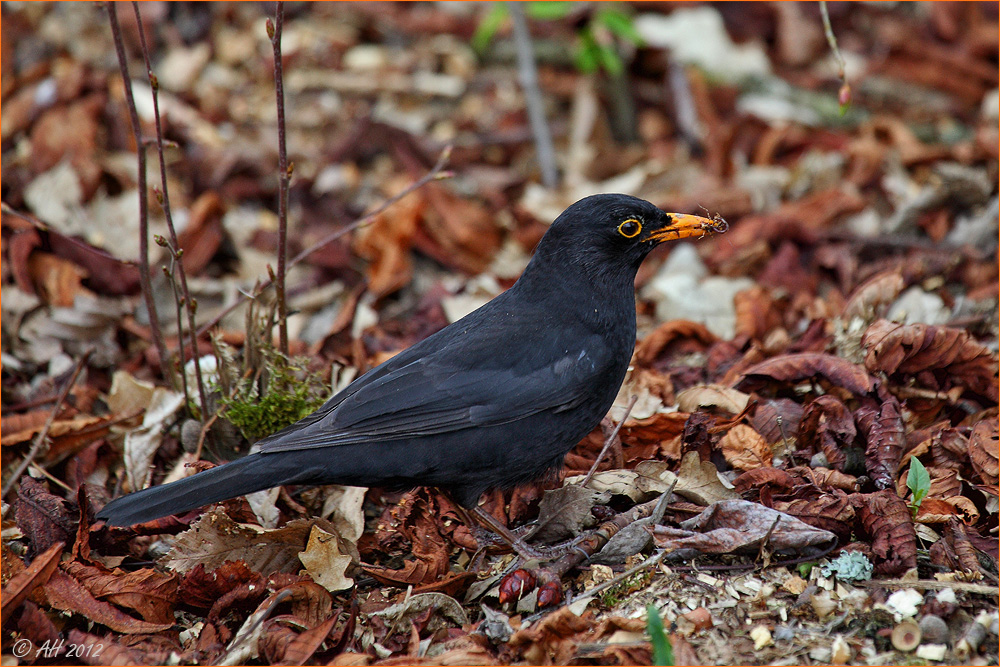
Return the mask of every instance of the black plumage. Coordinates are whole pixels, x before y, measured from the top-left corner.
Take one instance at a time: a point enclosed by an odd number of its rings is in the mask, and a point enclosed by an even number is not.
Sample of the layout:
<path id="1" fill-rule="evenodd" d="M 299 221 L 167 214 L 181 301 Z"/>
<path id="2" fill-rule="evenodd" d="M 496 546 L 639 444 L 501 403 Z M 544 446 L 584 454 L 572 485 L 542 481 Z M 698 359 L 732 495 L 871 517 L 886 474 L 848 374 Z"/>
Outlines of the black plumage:
<path id="1" fill-rule="evenodd" d="M 666 214 L 648 202 L 628 195 L 607 194 L 588 197 L 573 204 L 554 221 L 518 282 L 479 309 L 402 352 L 362 376 L 306 418 L 260 441 L 258 452 L 176 482 L 136 492 L 108 503 L 97 516 L 116 526 L 139 523 L 282 484 L 341 484 L 403 488 L 421 485 L 440 487 L 464 507 L 474 507 L 481 493 L 530 481 L 561 465 L 565 454 L 599 423 L 609 409 L 624 378 L 635 341 L 634 279 L 639 266 L 651 249 L 664 240 L 705 235 L 719 224 L 698 216 Z"/>

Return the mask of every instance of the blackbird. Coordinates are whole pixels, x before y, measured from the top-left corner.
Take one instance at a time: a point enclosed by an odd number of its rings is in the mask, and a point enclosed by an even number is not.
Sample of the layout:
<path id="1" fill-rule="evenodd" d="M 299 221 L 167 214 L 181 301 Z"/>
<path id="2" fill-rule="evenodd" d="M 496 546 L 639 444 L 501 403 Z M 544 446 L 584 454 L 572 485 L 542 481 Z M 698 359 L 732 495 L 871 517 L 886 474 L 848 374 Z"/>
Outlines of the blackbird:
<path id="1" fill-rule="evenodd" d="M 601 421 L 614 401 L 627 369 L 636 339 L 634 280 L 641 262 L 654 247 L 663 241 L 723 231 L 724 221 L 664 212 L 645 200 L 619 193 L 586 197 L 567 208 L 549 227 L 518 282 L 487 304 L 367 372 L 304 419 L 260 441 L 256 453 L 169 484 L 148 488 L 109 502 L 96 516 L 112 525 L 132 525 L 283 484 L 310 485 L 337 484 L 405 489 L 417 486 L 437 486 L 463 507 L 478 510 L 477 501 L 486 490 L 508 488 L 537 479 L 561 465 L 566 454 Z M 497 531 L 507 534 L 496 521 L 480 510 L 479 516 Z"/>

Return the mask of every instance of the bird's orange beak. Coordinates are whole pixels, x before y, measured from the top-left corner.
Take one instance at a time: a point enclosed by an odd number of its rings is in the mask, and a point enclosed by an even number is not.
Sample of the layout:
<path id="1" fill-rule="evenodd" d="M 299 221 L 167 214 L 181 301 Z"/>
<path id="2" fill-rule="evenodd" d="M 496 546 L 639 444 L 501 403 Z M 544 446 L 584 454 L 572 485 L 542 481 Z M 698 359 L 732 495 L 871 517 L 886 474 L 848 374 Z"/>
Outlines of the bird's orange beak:
<path id="1" fill-rule="evenodd" d="M 699 238 L 715 232 L 724 232 L 728 230 L 728 223 L 718 215 L 711 219 L 695 215 L 674 213 L 668 213 L 669 223 L 666 227 L 652 232 L 648 238 L 659 243 L 665 241 L 693 237 Z"/>

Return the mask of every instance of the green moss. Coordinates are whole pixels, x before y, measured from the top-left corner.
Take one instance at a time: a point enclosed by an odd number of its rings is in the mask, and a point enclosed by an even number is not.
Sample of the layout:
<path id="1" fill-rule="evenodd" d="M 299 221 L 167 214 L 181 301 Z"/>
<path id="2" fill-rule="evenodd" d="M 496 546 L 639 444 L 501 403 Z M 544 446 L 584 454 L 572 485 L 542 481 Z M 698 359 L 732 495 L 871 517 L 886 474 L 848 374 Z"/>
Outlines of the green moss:
<path id="1" fill-rule="evenodd" d="M 296 422 L 316 410 L 325 400 L 330 390 L 319 375 L 307 371 L 303 360 L 287 359 L 274 350 L 263 351 L 265 369 L 258 380 L 248 379 L 240 380 L 232 398 L 223 398 L 223 416 L 239 429 L 251 443 Z"/>

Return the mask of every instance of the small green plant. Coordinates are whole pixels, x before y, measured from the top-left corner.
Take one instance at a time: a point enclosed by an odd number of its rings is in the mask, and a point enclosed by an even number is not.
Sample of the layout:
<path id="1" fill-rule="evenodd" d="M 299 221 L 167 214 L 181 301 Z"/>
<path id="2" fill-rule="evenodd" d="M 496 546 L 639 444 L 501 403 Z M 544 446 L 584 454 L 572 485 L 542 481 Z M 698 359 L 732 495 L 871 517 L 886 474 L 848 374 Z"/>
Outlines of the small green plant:
<path id="1" fill-rule="evenodd" d="M 804 579 L 808 580 L 811 574 L 811 572 L 816 563 L 810 562 L 805 562 L 798 565 L 798 571 L 800 576 Z"/>
<path id="2" fill-rule="evenodd" d="M 650 637 L 652 648 L 652 664 L 660 666 L 670 666 L 674 664 L 674 658 L 671 644 L 666 634 L 662 619 L 657 609 L 652 603 L 647 606 L 647 631 Z"/>
<path id="3" fill-rule="evenodd" d="M 593 73 L 601 69 L 613 76 L 621 76 L 624 72 L 624 64 L 619 53 L 616 40 L 619 39 L 637 46 L 642 44 L 642 39 L 635 27 L 631 16 L 612 5 L 602 5 L 590 15 L 589 20 L 577 31 L 578 42 L 575 47 L 573 56 L 576 67 L 583 73 Z M 479 24 L 471 40 L 473 48 L 480 53 L 484 51 L 510 13 L 505 3 L 495 3 L 490 11 Z M 563 19 L 577 8 L 576 3 L 540 1 L 525 3 L 525 12 L 529 18 L 543 21 Z"/>
<path id="4" fill-rule="evenodd" d="M 288 359 L 271 347 L 261 350 L 266 370 L 262 372 L 260 382 L 248 377 L 239 380 L 237 388 L 231 397 L 223 396 L 221 400 L 224 407 L 223 415 L 252 443 L 301 419 L 316 410 L 324 401 L 329 390 L 318 374 L 308 372 L 302 360 Z"/>
<path id="5" fill-rule="evenodd" d="M 920 506 L 930 490 L 931 482 L 929 474 L 924 466 L 917 457 L 911 457 L 909 469 L 907 477 L 907 487 L 910 489 L 912 496 L 909 506 L 914 518 Z"/>

